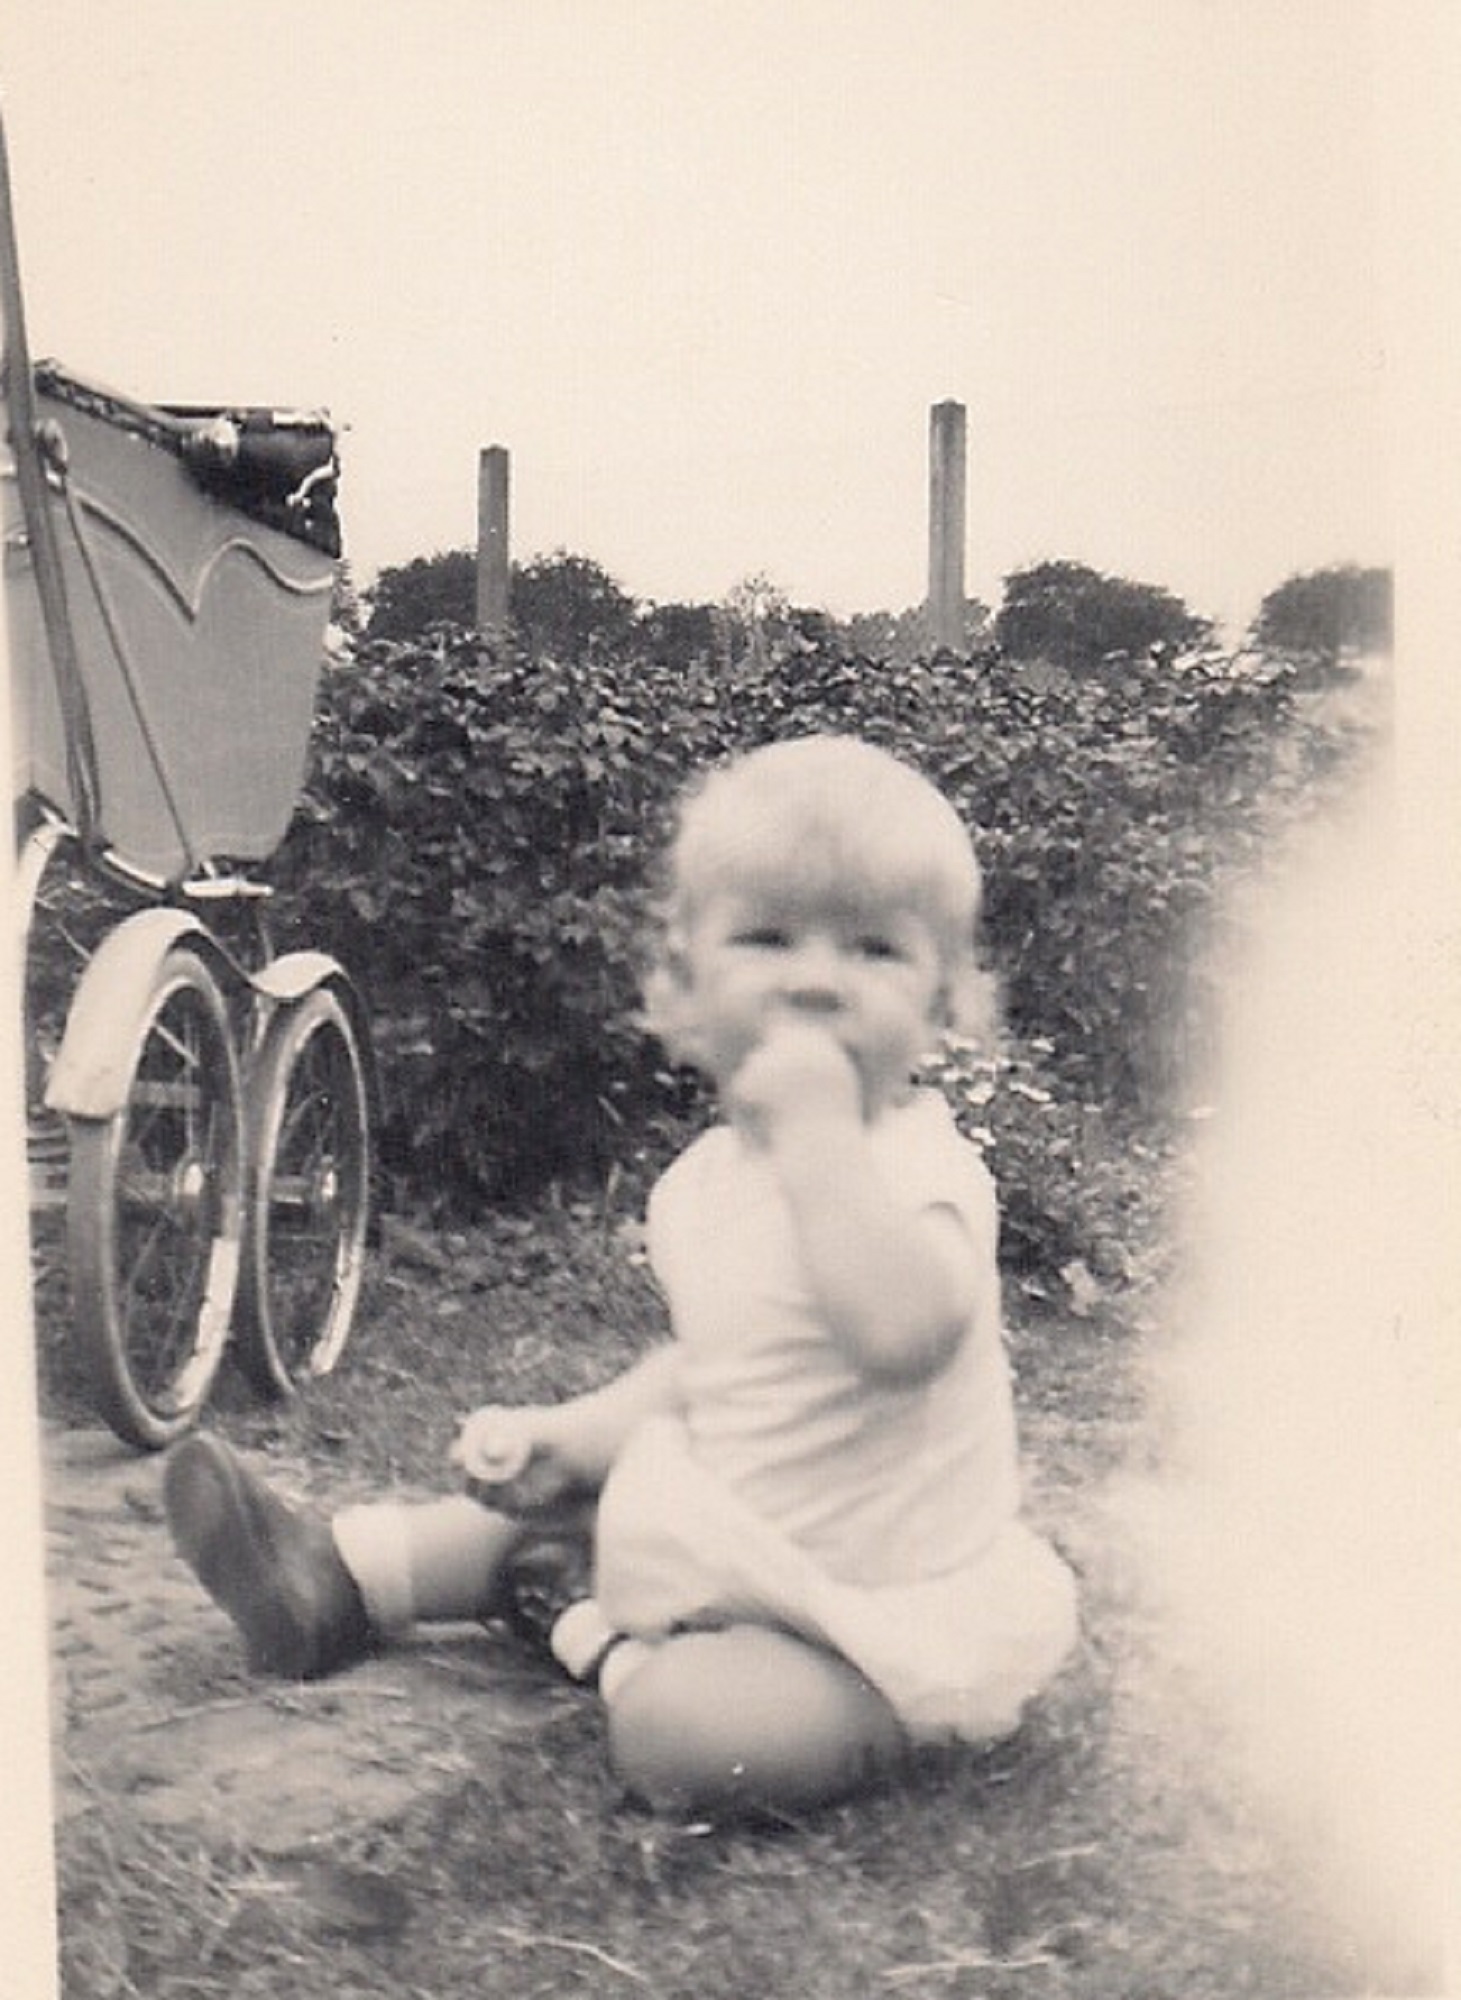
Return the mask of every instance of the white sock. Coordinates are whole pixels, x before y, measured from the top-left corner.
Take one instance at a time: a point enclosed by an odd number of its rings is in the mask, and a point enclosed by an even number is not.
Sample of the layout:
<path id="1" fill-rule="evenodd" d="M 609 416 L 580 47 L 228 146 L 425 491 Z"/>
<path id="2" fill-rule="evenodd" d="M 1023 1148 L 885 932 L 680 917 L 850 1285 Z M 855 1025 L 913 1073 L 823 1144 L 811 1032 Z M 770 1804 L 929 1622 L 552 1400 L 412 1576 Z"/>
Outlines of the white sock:
<path id="1" fill-rule="evenodd" d="M 415 1612 L 405 1506 L 396 1502 L 356 1503 L 333 1516 L 331 1525 L 338 1553 L 357 1585 L 373 1628 L 381 1637 L 401 1633 L 413 1623 Z"/>
<path id="2" fill-rule="evenodd" d="M 587 1597 L 567 1607 L 554 1623 L 549 1638 L 550 1650 L 557 1661 L 572 1678 L 579 1680 L 589 1679 L 619 1635 L 606 1619 L 596 1600 Z"/>
<path id="3" fill-rule="evenodd" d="M 618 1691 L 652 1652 L 652 1645 L 618 1631 L 608 1623 L 596 1601 L 588 1598 L 568 1607 L 555 1622 L 549 1641 L 552 1654 L 571 1677 L 581 1681 L 595 1680 L 604 1700 L 611 1703 Z"/>

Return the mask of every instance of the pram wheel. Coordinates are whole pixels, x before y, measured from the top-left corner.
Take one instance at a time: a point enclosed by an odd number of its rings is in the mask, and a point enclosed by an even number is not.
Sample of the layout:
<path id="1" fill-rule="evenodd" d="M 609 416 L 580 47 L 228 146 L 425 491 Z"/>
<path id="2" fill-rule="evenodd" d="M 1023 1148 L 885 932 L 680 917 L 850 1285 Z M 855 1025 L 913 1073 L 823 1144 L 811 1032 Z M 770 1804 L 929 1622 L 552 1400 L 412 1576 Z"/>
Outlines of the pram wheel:
<path id="1" fill-rule="evenodd" d="M 244 1255 L 237 1327 L 238 1359 L 258 1389 L 274 1396 L 290 1395 L 301 1382 L 330 1372 L 348 1339 L 364 1271 L 368 1207 L 368 1102 L 360 1045 L 348 1009 L 327 985 L 280 1010 L 270 1023 L 249 1077 L 250 1161 Z"/>
<path id="2" fill-rule="evenodd" d="M 243 1214 L 243 1103 L 227 1005 L 213 972 L 196 950 L 175 946 L 160 958 L 138 1033 L 123 1108 L 109 1119 L 72 1118 L 68 1204 L 68 1245 L 76 1335 L 98 1409 L 120 1436 L 143 1449 L 160 1449 L 195 1423 L 225 1352 L 238 1271 Z"/>

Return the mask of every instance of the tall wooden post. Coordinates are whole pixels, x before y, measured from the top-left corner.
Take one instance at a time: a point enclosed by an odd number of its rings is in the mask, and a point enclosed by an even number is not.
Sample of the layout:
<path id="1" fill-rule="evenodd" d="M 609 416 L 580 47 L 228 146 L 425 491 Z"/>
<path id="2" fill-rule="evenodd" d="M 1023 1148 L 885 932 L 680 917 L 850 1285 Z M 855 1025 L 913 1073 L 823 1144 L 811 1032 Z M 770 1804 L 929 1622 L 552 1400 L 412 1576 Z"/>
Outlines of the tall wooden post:
<path id="1" fill-rule="evenodd" d="M 966 488 L 966 412 L 963 404 L 948 399 L 931 407 L 930 441 L 929 578 L 926 618 L 929 643 L 933 649 L 963 649 Z"/>
<path id="2" fill-rule="evenodd" d="M 508 451 L 499 445 L 484 448 L 479 455 L 478 526 L 476 578 L 476 630 L 485 635 L 505 632 L 509 621 L 510 536 L 510 468 Z"/>

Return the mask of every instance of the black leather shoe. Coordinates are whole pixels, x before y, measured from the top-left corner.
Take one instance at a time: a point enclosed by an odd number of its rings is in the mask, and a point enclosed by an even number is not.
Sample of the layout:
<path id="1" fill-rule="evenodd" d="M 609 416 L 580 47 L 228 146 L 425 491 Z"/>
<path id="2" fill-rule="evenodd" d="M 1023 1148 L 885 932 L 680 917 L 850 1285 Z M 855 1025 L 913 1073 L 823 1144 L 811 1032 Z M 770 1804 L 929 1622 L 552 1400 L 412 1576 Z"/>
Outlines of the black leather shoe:
<path id="1" fill-rule="evenodd" d="M 494 1611 L 518 1636 L 548 1654 L 552 1630 L 560 1615 L 571 1605 L 592 1596 L 592 1555 L 590 1537 L 586 1534 L 549 1535 L 524 1541 L 509 1558 Z"/>
<path id="2" fill-rule="evenodd" d="M 179 1553 L 240 1632 L 251 1672 L 307 1680 L 359 1661 L 375 1650 L 377 1640 L 358 1588 L 338 1553 L 328 1521 L 322 1515 L 289 1506 L 252 1473 L 223 1441 L 209 1434 L 192 1434 L 171 1449 L 164 1468 L 163 1495 L 172 1537 Z"/>

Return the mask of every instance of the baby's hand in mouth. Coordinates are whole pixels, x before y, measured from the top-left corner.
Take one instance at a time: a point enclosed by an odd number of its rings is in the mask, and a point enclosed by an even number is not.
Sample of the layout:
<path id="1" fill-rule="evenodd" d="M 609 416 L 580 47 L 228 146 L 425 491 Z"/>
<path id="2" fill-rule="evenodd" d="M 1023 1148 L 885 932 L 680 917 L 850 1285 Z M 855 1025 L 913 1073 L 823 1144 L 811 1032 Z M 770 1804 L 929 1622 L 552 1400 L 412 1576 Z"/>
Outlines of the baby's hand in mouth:
<path id="1" fill-rule="evenodd" d="M 794 1120 L 861 1121 L 861 1092 L 855 1064 L 831 1031 L 819 1023 L 789 1017 L 778 1020 L 748 1055 L 730 1082 L 729 1112 L 756 1140 L 768 1145 Z"/>

